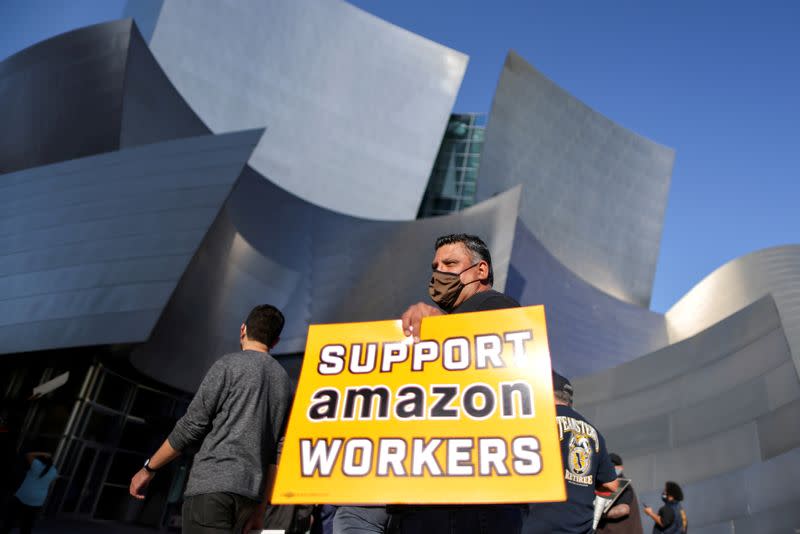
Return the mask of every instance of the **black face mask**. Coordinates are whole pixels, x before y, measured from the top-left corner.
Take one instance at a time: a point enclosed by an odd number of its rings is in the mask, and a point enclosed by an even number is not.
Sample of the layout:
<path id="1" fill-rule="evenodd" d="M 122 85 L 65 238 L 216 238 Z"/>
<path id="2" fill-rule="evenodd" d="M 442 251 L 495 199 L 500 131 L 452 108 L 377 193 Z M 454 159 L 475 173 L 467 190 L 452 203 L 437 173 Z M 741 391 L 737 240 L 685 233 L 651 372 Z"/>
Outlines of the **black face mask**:
<path id="1" fill-rule="evenodd" d="M 466 284 L 461 281 L 460 275 L 478 265 L 481 262 L 477 262 L 458 273 L 453 273 L 434 270 L 428 288 L 429 294 L 432 300 L 444 311 L 448 312 L 452 310 L 461 292 L 466 285 L 481 281 L 475 280 Z"/>
<path id="2" fill-rule="evenodd" d="M 664 503 L 666 503 L 668 502 L 668 498 L 666 493 L 662 493 L 661 498 Z"/>

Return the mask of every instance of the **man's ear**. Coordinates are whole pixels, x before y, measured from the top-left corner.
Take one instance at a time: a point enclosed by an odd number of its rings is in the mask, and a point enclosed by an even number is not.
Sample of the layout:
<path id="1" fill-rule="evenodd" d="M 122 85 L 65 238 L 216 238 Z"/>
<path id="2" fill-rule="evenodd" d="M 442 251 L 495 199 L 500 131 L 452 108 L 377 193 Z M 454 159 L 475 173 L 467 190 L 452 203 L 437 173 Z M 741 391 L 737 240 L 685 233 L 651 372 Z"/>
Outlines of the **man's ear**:
<path id="1" fill-rule="evenodd" d="M 279 343 L 280 339 L 278 336 L 268 348 L 270 350 L 271 350 Z"/>
<path id="2" fill-rule="evenodd" d="M 478 267 L 479 269 L 481 282 L 488 283 L 489 273 L 489 265 L 485 260 L 481 260 Z"/>
<path id="3" fill-rule="evenodd" d="M 247 337 L 246 326 L 243 322 L 240 327 L 240 337 Z"/>

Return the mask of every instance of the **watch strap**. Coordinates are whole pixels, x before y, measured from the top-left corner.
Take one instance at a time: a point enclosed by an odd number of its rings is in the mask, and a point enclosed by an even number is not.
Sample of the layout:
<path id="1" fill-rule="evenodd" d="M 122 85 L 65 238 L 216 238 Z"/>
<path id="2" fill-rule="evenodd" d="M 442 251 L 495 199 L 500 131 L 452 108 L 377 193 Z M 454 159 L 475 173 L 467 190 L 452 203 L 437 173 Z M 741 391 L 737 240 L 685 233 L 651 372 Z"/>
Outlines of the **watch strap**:
<path id="1" fill-rule="evenodd" d="M 148 473 L 155 474 L 157 471 L 157 469 L 151 468 L 149 465 L 151 460 L 149 457 L 145 462 L 143 466 L 143 467 Z"/>

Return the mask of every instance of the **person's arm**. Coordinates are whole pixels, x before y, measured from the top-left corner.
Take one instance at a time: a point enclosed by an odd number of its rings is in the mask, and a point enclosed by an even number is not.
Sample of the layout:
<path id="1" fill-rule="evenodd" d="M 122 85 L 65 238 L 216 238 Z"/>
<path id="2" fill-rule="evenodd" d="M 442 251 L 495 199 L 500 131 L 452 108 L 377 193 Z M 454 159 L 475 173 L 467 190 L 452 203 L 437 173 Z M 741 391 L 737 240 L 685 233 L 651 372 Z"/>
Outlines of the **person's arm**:
<path id="1" fill-rule="evenodd" d="M 617 497 L 616 504 L 607 512 L 606 516 L 611 519 L 617 519 L 629 516 L 630 515 L 631 505 L 633 501 L 633 492 L 630 485 L 623 490 L 623 492 Z"/>
<path id="2" fill-rule="evenodd" d="M 610 519 L 617 519 L 621 518 L 626 517 L 630 514 L 630 506 L 627 504 L 617 504 L 610 509 L 606 514 L 606 517 Z"/>
<path id="3" fill-rule="evenodd" d="M 150 459 L 148 466 L 152 471 L 148 471 L 143 467 L 134 475 L 131 481 L 129 491 L 134 498 L 141 500 L 145 498 L 145 492 L 150 482 L 154 477 L 157 471 L 168 464 L 180 455 L 180 451 L 174 449 L 167 439 L 156 452 Z"/>
<path id="4" fill-rule="evenodd" d="M 618 489 L 619 483 L 620 482 L 616 479 L 608 482 L 603 482 L 597 485 L 597 488 L 601 491 L 605 491 L 613 493 Z"/>
<path id="5" fill-rule="evenodd" d="M 178 421 L 167 439 L 172 448 L 178 451 L 184 451 L 187 447 L 200 445 L 205 437 L 211 429 L 214 418 L 219 411 L 223 396 L 227 389 L 225 363 L 221 360 L 215 363 L 207 373 L 185 413 Z"/>
<path id="6" fill-rule="evenodd" d="M 218 361 L 214 364 L 206 375 L 183 417 L 177 422 L 173 430 L 165 441 L 151 458 L 148 466 L 153 472 L 148 471 L 143 467 L 132 477 L 129 489 L 130 495 L 139 500 L 144 499 L 144 493 L 157 470 L 162 468 L 179 456 L 186 447 L 201 442 L 210 430 L 213 419 L 218 410 L 225 384 L 225 371 L 222 363 Z"/>
<path id="7" fill-rule="evenodd" d="M 598 464 L 598 469 L 596 475 L 596 488 L 601 491 L 614 492 L 619 488 L 619 481 L 617 477 L 616 472 L 608 454 L 604 438 L 601 434 L 598 433 L 599 444 L 599 450 L 597 458 Z"/>
<path id="8" fill-rule="evenodd" d="M 418 303 L 411 306 L 402 314 L 401 318 L 404 335 L 408 336 L 413 335 L 415 343 L 419 341 L 421 322 L 424 317 L 444 315 L 440 309 L 418 301 Z"/>

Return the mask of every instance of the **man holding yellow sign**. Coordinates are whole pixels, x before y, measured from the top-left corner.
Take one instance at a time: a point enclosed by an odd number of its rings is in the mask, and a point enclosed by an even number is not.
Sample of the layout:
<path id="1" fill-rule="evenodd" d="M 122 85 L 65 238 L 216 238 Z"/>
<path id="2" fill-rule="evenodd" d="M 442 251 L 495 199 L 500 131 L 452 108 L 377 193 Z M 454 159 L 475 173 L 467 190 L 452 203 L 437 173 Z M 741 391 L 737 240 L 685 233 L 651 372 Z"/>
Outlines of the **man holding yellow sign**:
<path id="1" fill-rule="evenodd" d="M 520 308 L 514 300 L 492 289 L 491 257 L 484 243 L 476 237 L 461 234 L 437 239 L 429 294 L 444 312 L 422 303 L 411 306 L 400 321 L 310 326 L 301 376 L 283 450 L 272 503 L 305 503 L 409 505 L 392 507 L 392 532 L 519 532 L 523 507 L 512 503 L 564 501 L 565 490 L 552 393 L 551 372 L 543 306 Z"/>

